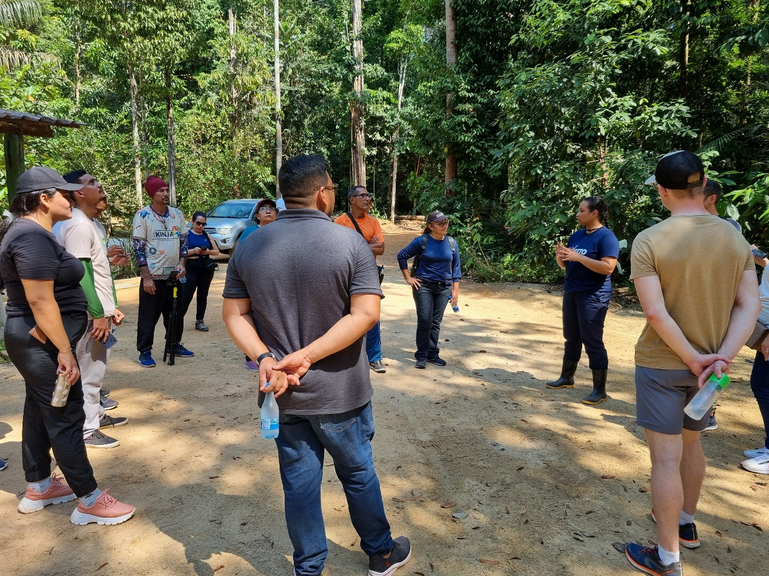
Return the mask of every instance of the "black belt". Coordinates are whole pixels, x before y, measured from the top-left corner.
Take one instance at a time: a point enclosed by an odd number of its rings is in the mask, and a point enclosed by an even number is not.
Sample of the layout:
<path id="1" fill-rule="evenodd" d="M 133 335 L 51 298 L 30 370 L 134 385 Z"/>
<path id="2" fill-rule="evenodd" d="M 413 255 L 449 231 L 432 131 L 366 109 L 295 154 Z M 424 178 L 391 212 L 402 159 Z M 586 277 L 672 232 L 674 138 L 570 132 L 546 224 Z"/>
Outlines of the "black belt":
<path id="1" fill-rule="evenodd" d="M 424 285 L 428 286 L 432 285 L 436 285 L 443 288 L 451 286 L 451 283 L 439 281 L 422 281 L 421 284 Z"/>

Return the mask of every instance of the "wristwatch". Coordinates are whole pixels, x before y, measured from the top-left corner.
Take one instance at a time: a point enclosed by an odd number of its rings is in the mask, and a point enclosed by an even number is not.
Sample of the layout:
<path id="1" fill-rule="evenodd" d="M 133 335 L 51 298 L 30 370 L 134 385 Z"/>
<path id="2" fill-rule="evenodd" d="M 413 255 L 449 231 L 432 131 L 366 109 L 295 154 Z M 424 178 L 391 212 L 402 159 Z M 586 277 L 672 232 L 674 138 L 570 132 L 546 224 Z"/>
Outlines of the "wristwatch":
<path id="1" fill-rule="evenodd" d="M 259 365 L 265 358 L 269 357 L 276 361 L 277 363 L 277 359 L 276 357 L 273 353 L 268 351 L 260 355 L 259 356 L 256 360 L 257 365 Z"/>

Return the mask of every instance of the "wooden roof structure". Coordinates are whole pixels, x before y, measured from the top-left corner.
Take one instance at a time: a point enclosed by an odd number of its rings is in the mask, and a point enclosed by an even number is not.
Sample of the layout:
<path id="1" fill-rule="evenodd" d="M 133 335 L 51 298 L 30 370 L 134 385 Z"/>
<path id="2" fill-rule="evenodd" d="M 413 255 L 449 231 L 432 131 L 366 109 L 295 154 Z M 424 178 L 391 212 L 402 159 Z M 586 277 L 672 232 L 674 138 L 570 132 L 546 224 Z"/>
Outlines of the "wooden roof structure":
<path id="1" fill-rule="evenodd" d="M 75 121 L 44 116 L 22 112 L 0 109 L 0 133 L 4 134 L 4 153 L 6 172 L 6 179 L 8 191 L 8 204 L 12 201 L 15 195 L 18 178 L 25 171 L 23 137 L 28 136 L 50 138 L 54 136 L 54 127 L 78 129 L 86 125 Z"/>

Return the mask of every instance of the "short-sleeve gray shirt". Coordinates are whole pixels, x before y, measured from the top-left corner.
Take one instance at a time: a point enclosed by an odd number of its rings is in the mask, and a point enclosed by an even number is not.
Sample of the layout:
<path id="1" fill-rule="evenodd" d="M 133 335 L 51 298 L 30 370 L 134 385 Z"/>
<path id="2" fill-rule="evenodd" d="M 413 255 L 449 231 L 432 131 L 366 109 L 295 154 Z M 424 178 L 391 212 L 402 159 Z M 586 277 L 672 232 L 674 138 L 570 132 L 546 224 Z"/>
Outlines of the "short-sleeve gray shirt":
<path id="1" fill-rule="evenodd" d="M 384 297 L 379 284 L 375 260 L 370 248 L 356 231 L 335 224 L 321 211 L 309 209 L 283 210 L 273 224 L 261 227 L 242 241 L 229 263 L 223 296 L 232 299 L 251 299 L 251 314 L 261 341 L 279 358 L 306 346 L 323 335 L 350 310 L 350 296 L 357 294 L 374 294 Z M 365 405 L 373 395 L 363 337 L 352 345 L 315 363 L 303 377 L 299 387 L 291 387 L 278 400 L 281 411 L 286 414 L 309 415 L 342 413 Z"/>

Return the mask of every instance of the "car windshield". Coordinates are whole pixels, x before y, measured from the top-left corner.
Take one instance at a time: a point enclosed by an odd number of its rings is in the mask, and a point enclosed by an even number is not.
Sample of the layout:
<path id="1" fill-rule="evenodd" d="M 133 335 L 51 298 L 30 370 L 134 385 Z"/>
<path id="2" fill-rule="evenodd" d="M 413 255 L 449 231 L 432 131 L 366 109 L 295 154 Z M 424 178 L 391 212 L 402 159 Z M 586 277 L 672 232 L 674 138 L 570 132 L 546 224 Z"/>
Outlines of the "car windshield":
<path id="1" fill-rule="evenodd" d="M 242 202 L 238 203 L 224 203 L 217 206 L 212 211 L 208 213 L 208 217 L 223 218 L 242 219 L 249 218 L 250 215 L 255 203 L 247 202 Z"/>

